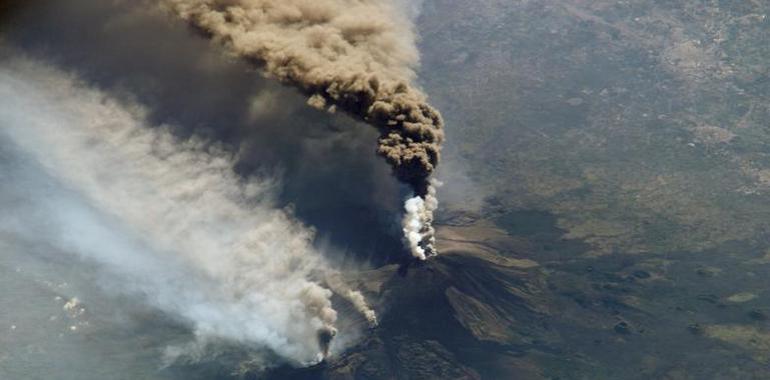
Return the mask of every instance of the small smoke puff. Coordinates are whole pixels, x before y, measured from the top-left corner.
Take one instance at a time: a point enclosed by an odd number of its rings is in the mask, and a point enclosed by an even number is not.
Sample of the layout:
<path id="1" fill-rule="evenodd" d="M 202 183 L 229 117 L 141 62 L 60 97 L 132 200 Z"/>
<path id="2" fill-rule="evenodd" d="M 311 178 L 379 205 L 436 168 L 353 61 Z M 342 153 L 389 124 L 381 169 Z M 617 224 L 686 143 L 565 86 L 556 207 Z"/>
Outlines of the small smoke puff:
<path id="1" fill-rule="evenodd" d="M 307 103 L 310 106 L 319 110 L 323 110 L 326 107 L 327 103 L 323 96 L 319 95 L 320 94 L 316 94 L 308 98 Z"/>
<path id="2" fill-rule="evenodd" d="M 67 302 L 63 305 L 63 310 L 67 312 L 70 317 L 75 318 L 84 314 L 85 313 L 85 309 L 82 305 L 78 298 L 74 297 Z"/>

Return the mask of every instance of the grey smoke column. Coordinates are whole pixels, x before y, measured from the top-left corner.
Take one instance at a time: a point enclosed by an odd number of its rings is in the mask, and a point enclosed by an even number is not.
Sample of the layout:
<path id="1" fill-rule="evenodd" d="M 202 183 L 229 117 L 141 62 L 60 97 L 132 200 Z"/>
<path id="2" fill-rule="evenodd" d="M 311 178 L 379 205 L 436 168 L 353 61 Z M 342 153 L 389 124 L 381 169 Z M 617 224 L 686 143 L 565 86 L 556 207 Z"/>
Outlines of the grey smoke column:
<path id="1" fill-rule="evenodd" d="M 390 2 L 374 0 L 166 0 L 167 6 L 194 26 L 229 48 L 235 55 L 254 62 L 264 69 L 265 73 L 283 82 L 297 87 L 308 94 L 310 105 L 333 112 L 340 109 L 376 127 L 380 133 L 377 152 L 387 160 L 397 178 L 413 188 L 416 195 L 426 200 L 432 198 L 430 177 L 438 165 L 443 137 L 443 121 L 439 112 L 427 103 L 426 96 L 411 84 L 415 77 L 414 68 L 420 61 L 416 50 L 412 25 L 407 16 Z M 430 214 L 423 219 L 422 248 L 432 253 L 432 209 L 427 207 L 424 211 Z"/>

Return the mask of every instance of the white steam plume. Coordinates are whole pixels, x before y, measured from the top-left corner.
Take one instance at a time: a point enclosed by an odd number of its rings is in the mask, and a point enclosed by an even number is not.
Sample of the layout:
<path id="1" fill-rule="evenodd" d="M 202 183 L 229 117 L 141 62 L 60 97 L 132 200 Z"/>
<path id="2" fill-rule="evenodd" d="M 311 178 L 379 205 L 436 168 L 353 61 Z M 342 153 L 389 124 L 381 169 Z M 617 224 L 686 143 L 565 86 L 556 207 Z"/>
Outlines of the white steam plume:
<path id="1" fill-rule="evenodd" d="M 434 256 L 438 253 L 435 248 L 435 230 L 432 224 L 434 212 L 438 209 L 439 202 L 436 196 L 436 187 L 441 185 L 439 181 L 433 180 L 429 186 L 425 197 L 416 196 L 407 200 L 404 207 L 406 212 L 402 221 L 404 235 L 413 256 L 420 260 L 427 260 L 428 257 Z"/>
<path id="2" fill-rule="evenodd" d="M 10 138 L 21 150 L 32 156 L 63 189 L 17 189 L 34 198 L 28 208 L 0 215 L 0 233 L 4 229 L 36 239 L 46 239 L 48 243 L 100 264 L 111 275 L 112 287 L 144 297 L 152 305 L 191 324 L 201 341 L 222 339 L 256 347 L 265 347 L 298 364 L 312 364 L 327 355 L 337 316 L 330 299 L 333 293 L 314 279 L 323 278 L 327 266 L 311 245 L 313 234 L 284 211 L 275 209 L 271 199 L 273 181 L 241 178 L 232 172 L 233 158 L 222 150 L 193 139 L 180 142 L 162 127 L 148 127 L 141 107 L 123 105 L 101 92 L 86 87 L 57 70 L 25 60 L 0 61 L 0 132 Z M 6 182 L 5 187 L 24 186 Z"/>

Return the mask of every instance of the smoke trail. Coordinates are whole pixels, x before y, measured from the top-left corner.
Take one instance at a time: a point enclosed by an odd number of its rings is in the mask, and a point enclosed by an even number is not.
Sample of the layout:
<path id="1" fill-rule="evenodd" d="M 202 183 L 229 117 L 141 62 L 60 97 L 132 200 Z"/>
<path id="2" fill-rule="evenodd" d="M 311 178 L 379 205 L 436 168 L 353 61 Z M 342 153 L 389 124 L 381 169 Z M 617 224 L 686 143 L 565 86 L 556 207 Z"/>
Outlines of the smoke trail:
<path id="1" fill-rule="evenodd" d="M 379 323 L 375 312 L 369 305 L 361 292 L 352 289 L 343 282 L 339 273 L 328 273 L 325 278 L 325 283 L 337 294 L 348 300 L 359 313 L 365 317 L 371 328 L 377 327 Z"/>
<path id="2" fill-rule="evenodd" d="M 288 213 L 272 207 L 273 180 L 242 179 L 232 172 L 233 157 L 217 147 L 196 140 L 178 141 L 163 128 L 147 128 L 141 107 L 121 105 L 101 92 L 85 88 L 64 74 L 27 61 L 0 62 L 0 130 L 34 158 L 65 190 L 20 188 L 18 193 L 30 193 L 32 207 L 0 216 L 0 228 L 28 235 L 30 239 L 47 239 L 56 246 L 95 261 L 120 278 L 119 287 L 126 292 L 143 295 L 154 306 L 189 322 L 201 340 L 222 339 L 269 349 L 298 364 L 313 363 L 328 354 L 337 315 L 330 301 L 332 293 L 318 282 L 327 269 L 320 255 L 311 247 L 312 231 L 300 225 Z M 30 221 L 31 215 L 37 215 L 40 220 Z M 25 186 L 11 182 L 3 186 Z"/>
<path id="3" fill-rule="evenodd" d="M 268 75 L 299 88 L 311 96 L 307 103 L 318 108 L 341 109 L 365 121 L 380 130 L 378 153 L 386 159 L 398 179 L 412 187 L 416 195 L 432 206 L 435 198 L 431 193 L 430 177 L 438 165 L 443 137 L 443 121 L 439 112 L 427 103 L 426 96 L 411 84 L 415 76 L 414 69 L 420 58 L 414 43 L 414 31 L 408 17 L 392 3 L 382 0 L 165 0 L 170 8 L 193 25 L 224 44 L 235 54 L 261 65 Z M 426 254 L 417 249 L 421 245 L 434 253 L 432 227 L 424 225 L 432 220 L 433 207 L 424 207 L 421 211 L 421 244 L 413 244 L 414 237 L 407 237 L 415 257 L 424 258 Z"/>

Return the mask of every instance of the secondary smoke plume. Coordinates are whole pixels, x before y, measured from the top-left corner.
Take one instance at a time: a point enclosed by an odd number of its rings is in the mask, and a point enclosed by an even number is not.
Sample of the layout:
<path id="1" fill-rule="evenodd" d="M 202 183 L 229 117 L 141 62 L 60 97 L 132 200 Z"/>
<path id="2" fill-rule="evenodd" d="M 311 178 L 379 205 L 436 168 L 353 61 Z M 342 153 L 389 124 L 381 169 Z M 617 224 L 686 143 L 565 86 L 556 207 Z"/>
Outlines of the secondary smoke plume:
<path id="1" fill-rule="evenodd" d="M 414 191 L 428 206 L 421 209 L 419 232 L 413 232 L 414 226 L 405 226 L 412 234 L 409 240 L 413 255 L 423 259 L 434 252 L 432 230 L 429 224 L 437 203 L 431 189 L 430 178 L 439 163 L 444 124 L 439 112 L 427 103 L 425 95 L 411 84 L 415 76 L 413 69 L 419 62 L 409 17 L 396 9 L 394 3 L 383 0 L 165 0 L 166 4 L 185 20 L 224 44 L 236 55 L 259 64 L 268 75 L 299 88 L 310 96 L 308 104 L 332 112 L 338 108 L 361 119 L 380 130 L 378 153 L 386 159 L 398 179 L 410 185 Z M 412 242 L 418 234 L 423 238 L 417 243 Z"/>
<path id="2" fill-rule="evenodd" d="M 377 327 L 379 323 L 375 311 L 370 307 L 362 293 L 359 291 L 353 290 L 341 280 L 341 274 L 337 273 L 329 273 L 325 279 L 325 283 L 336 293 L 344 298 L 353 305 L 358 312 L 365 317 L 371 328 Z"/>
<path id="3" fill-rule="evenodd" d="M 244 179 L 232 172 L 233 157 L 221 149 L 194 139 L 179 141 L 163 127 L 148 127 L 142 107 L 125 105 L 96 90 L 89 89 L 61 72 L 27 61 L 0 61 L 0 132 L 35 160 L 44 174 L 28 180 L 19 177 L 2 183 L 0 190 L 22 200 L 0 217 L 0 231 L 44 240 L 63 251 L 75 253 L 104 267 L 115 289 L 144 297 L 154 306 L 190 323 L 201 341 L 221 339 L 269 349 L 299 364 L 313 363 L 329 354 L 337 316 L 331 302 L 332 291 L 322 286 L 327 267 L 320 254 L 310 245 L 314 234 L 272 203 L 274 182 L 268 179 Z M 25 168 L 19 172 L 31 177 L 34 170 Z"/>

